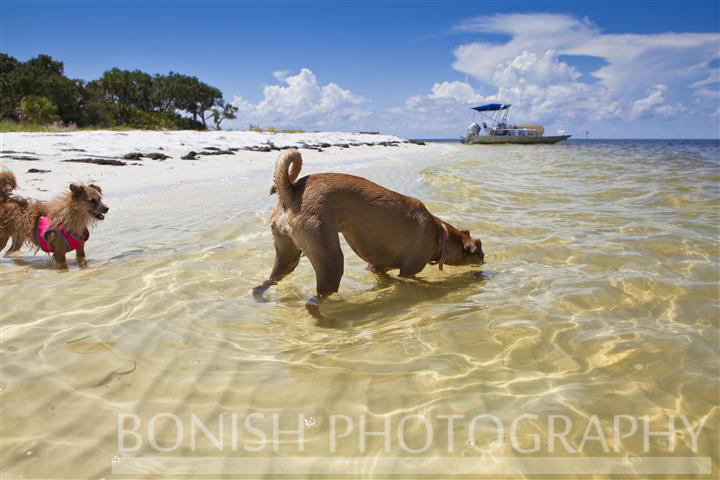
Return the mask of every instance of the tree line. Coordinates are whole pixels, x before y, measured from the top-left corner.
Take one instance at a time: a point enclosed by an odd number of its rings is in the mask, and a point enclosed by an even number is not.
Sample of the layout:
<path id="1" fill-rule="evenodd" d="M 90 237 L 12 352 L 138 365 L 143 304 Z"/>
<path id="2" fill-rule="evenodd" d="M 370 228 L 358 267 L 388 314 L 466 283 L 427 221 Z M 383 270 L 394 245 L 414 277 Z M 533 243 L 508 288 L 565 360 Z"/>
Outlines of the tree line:
<path id="1" fill-rule="evenodd" d="M 220 90 L 201 81 L 196 77 L 171 72 L 166 75 L 153 75 L 137 70 L 123 70 L 116 68 L 107 71 L 98 79 L 87 82 L 66 77 L 64 73 L 64 64 L 47 55 L 39 55 L 24 63 L 6 54 L 0 53 L 0 119 L 24 123 L 45 124 L 59 122 L 80 127 L 126 127 L 146 129 L 206 129 L 210 127 L 220 129 L 223 120 L 234 119 L 237 108 L 224 100 Z"/>

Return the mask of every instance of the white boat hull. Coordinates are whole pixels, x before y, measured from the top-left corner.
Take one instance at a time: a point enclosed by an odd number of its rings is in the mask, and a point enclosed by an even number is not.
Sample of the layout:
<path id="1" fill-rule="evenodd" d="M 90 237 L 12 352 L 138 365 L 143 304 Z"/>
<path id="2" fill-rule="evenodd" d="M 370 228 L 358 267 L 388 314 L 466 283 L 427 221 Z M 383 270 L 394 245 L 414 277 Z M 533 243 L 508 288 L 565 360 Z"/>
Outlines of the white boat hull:
<path id="1" fill-rule="evenodd" d="M 553 144 L 568 139 L 572 135 L 544 136 L 502 136 L 484 135 L 482 136 L 473 136 L 468 139 L 464 139 L 462 143 L 469 144 Z"/>

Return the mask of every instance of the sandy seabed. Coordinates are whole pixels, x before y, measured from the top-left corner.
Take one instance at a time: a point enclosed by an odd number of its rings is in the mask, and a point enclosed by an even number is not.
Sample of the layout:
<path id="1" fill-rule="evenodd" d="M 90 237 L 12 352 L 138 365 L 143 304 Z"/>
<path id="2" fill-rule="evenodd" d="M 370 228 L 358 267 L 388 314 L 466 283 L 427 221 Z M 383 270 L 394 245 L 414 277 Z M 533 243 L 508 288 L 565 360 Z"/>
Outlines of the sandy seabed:
<path id="1" fill-rule="evenodd" d="M 287 473 L 310 477 L 323 473 L 518 473 L 663 473 L 678 478 L 718 471 L 718 308 L 719 142 L 683 141 L 597 141 L 538 146 L 412 145 L 387 136 L 332 133 L 277 135 L 236 132 L 81 132 L 65 134 L 2 134 L 3 166 L 17 173 L 21 195 L 48 199 L 73 181 L 100 183 L 111 211 L 92 232 L 87 247 L 89 269 L 79 269 L 71 255 L 66 273 L 51 269 L 49 257 L 25 249 L 17 258 L 0 258 L 0 469 L 3 478 L 137 478 L 156 474 Z M 251 293 L 272 268 L 274 252 L 267 220 L 277 198 L 268 196 L 277 150 L 259 151 L 270 142 L 277 148 L 305 143 L 303 174 L 331 171 L 356 174 L 423 201 L 432 213 L 482 239 L 487 264 L 477 267 L 428 267 L 415 279 L 374 276 L 344 242 L 345 270 L 339 292 L 320 306 L 334 328 L 319 328 L 304 306 L 315 290 L 315 273 L 306 259 L 258 303 Z M 351 418 L 355 428 L 330 451 L 333 414 Z M 186 430 L 176 449 L 164 453 L 150 444 L 150 422 L 159 415 L 154 437 L 160 446 L 173 447 L 179 436 L 169 414 L 177 415 Z M 129 433 L 120 445 L 118 423 L 122 415 L 137 415 L 141 444 Z M 525 450 L 539 440 L 538 452 L 521 455 L 510 440 L 510 424 L 525 414 L 538 416 L 519 422 L 518 439 Z M 556 414 L 569 419 L 568 446 L 549 447 L 550 432 L 564 431 L 564 422 L 549 423 Z M 617 416 L 636 418 L 638 431 L 614 441 Z M 223 450 L 201 431 L 191 443 L 191 419 L 194 414 L 225 445 Z M 360 437 L 361 418 L 374 433 L 391 424 L 390 452 L 379 436 Z M 411 455 L 399 442 L 399 427 L 408 446 L 416 450 L 426 444 L 428 421 L 435 433 L 426 451 Z M 303 451 L 294 435 L 282 433 L 274 451 L 273 430 L 296 430 L 304 425 Z M 124 162 L 125 166 L 62 162 L 85 158 Z M 505 428 L 503 441 L 489 418 L 471 423 L 480 414 L 494 415 Z M 667 432 L 674 420 L 675 436 L 643 436 L 644 431 Z M 596 438 L 592 420 L 598 422 L 611 450 Z M 246 420 L 267 435 L 266 443 L 244 425 Z M 233 450 L 233 425 L 238 425 L 237 450 Z M 461 415 L 450 430 L 446 416 Z M 197 160 L 181 160 L 194 150 Z M 291 458 L 285 468 L 277 456 Z"/>

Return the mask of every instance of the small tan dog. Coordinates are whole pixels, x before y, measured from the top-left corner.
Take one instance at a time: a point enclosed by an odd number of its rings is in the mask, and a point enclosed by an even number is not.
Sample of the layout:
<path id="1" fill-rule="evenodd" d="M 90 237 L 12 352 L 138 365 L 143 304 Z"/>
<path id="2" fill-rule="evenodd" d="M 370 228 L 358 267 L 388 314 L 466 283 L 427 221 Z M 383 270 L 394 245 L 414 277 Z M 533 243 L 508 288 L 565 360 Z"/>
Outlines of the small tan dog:
<path id="1" fill-rule="evenodd" d="M 84 245 L 89 237 L 88 226 L 102 220 L 109 209 L 102 201 L 102 190 L 96 185 L 70 184 L 68 192 L 62 194 L 50 202 L 36 200 L 10 195 L 17 185 L 14 173 L 6 170 L 0 172 L 0 251 L 5 248 L 8 240 L 12 238 L 12 244 L 7 254 L 14 254 L 25 244 L 31 244 L 48 253 L 52 253 L 57 266 L 67 267 L 65 255 L 72 250 L 76 250 L 77 259 L 81 265 L 85 265 L 85 254 Z"/>
<path id="2" fill-rule="evenodd" d="M 360 177 L 345 174 L 327 173 L 308 175 L 296 181 L 302 166 L 302 155 L 296 150 L 287 150 L 277 160 L 271 193 L 278 192 L 278 203 L 271 216 L 271 226 L 276 255 L 270 278 L 253 291 L 258 295 L 294 270 L 303 254 L 308 257 L 316 273 L 317 294 L 320 299 L 337 291 L 343 274 L 344 261 L 338 234 L 342 234 L 355 253 L 368 263 L 368 269 L 376 274 L 399 268 L 401 276 L 411 276 L 420 272 L 429 263 L 442 265 L 480 265 L 485 261 L 480 239 L 472 239 L 468 230 L 459 230 L 431 214 L 419 200 L 392 191 Z"/>

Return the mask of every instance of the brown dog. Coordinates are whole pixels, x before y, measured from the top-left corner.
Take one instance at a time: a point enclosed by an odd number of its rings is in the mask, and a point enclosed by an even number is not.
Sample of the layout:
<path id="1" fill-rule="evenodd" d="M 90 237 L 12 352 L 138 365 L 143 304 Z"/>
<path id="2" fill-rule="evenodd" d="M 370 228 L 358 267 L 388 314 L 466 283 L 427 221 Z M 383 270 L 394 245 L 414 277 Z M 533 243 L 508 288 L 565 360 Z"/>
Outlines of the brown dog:
<path id="1" fill-rule="evenodd" d="M 355 253 L 368 263 L 368 270 L 378 273 L 400 268 L 400 276 L 411 276 L 420 272 L 429 263 L 456 265 L 478 265 L 483 263 L 484 257 L 480 240 L 471 238 L 468 230 L 459 230 L 431 214 L 419 200 L 394 192 L 360 177 L 334 173 L 313 174 L 297 180 L 302 164 L 301 154 L 296 150 L 287 150 L 277 161 L 271 193 L 278 192 L 278 203 L 271 216 L 271 227 L 276 253 L 275 261 L 269 280 L 254 290 L 257 295 L 293 271 L 303 253 L 308 257 L 316 273 L 317 295 L 321 298 L 338 291 L 340 281 L 343 274 L 343 257 L 338 234 L 342 234 Z"/>
<path id="2" fill-rule="evenodd" d="M 85 255 L 84 244 L 89 236 L 88 227 L 102 219 L 109 209 L 102 201 L 102 190 L 96 185 L 87 185 L 71 184 L 68 191 L 50 202 L 36 200 L 10 195 L 16 187 L 16 177 L 9 171 L 1 171 L 0 176 L 0 251 L 5 248 L 7 241 L 12 237 L 12 244 L 7 254 L 14 254 L 25 244 L 31 244 L 46 252 L 51 253 L 58 266 L 66 267 L 65 254 L 75 249 L 79 264 L 84 264 Z"/>

